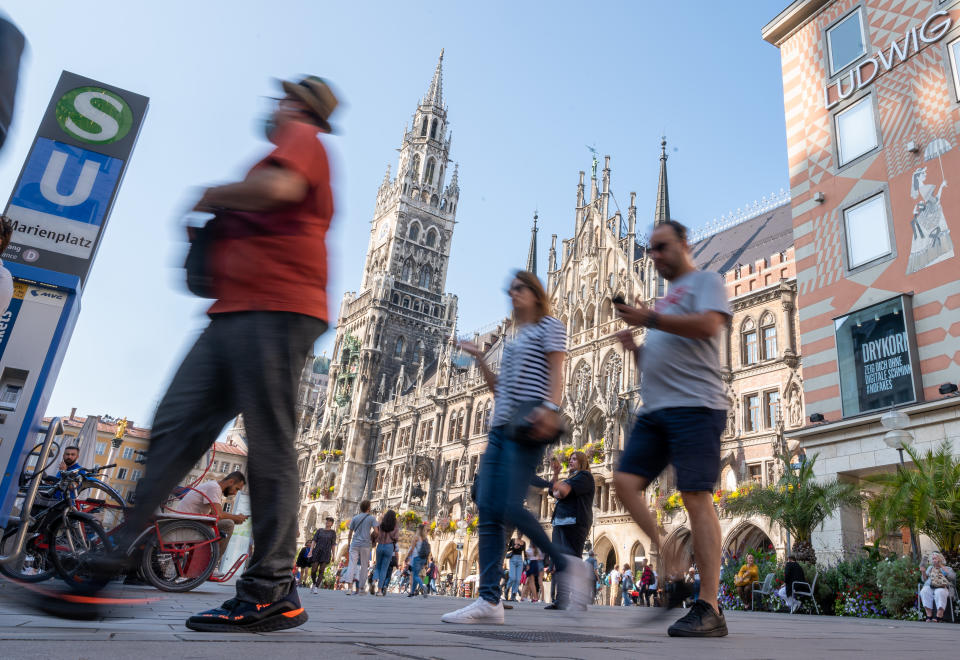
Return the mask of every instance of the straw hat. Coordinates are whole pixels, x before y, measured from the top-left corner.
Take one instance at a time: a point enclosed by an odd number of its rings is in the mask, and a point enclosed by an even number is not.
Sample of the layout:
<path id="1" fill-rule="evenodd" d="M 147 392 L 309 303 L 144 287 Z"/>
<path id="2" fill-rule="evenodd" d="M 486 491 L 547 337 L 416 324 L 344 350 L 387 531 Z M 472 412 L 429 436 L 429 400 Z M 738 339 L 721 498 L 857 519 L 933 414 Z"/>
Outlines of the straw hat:
<path id="1" fill-rule="evenodd" d="M 327 132 L 333 132 L 328 119 L 339 104 L 337 97 L 323 79 L 316 76 L 308 76 L 297 82 L 281 81 L 281 86 L 286 93 L 306 104 L 316 118 L 318 124 Z"/>

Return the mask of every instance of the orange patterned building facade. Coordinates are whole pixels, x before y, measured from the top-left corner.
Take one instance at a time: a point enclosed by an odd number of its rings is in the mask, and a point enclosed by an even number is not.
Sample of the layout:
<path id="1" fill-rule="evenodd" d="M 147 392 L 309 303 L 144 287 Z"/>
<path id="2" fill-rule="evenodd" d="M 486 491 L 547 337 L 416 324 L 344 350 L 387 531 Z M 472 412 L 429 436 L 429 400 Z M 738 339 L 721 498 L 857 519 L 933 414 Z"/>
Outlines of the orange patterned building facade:
<path id="1" fill-rule="evenodd" d="M 817 474 L 856 481 L 869 474 L 894 468 L 898 461 L 897 448 L 886 442 L 879 416 L 894 407 L 908 415 L 914 445 L 922 450 L 950 439 L 960 440 L 960 400 L 950 390 L 960 377 L 960 133 L 960 3 L 955 0 L 797 0 L 762 29 L 763 38 L 778 47 L 781 53 L 798 293 L 800 349 L 803 357 L 804 403 L 811 425 L 791 434 L 808 453 L 818 454 Z M 845 554 L 870 539 L 860 511 L 849 510 L 830 520 L 817 541 L 826 554 Z"/>

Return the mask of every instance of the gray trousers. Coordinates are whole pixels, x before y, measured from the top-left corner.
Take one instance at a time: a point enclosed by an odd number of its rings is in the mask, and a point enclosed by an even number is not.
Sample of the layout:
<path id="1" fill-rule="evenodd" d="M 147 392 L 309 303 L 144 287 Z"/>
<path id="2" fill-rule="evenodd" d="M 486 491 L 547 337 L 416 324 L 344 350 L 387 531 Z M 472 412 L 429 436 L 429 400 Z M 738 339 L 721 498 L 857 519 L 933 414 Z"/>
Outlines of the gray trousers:
<path id="1" fill-rule="evenodd" d="M 250 495 L 254 552 L 237 584 L 237 598 L 251 602 L 272 602 L 284 597 L 293 587 L 292 568 L 297 551 L 298 477 L 295 447 L 295 406 L 302 369 L 316 339 L 328 328 L 323 320 L 299 314 L 280 312 L 240 312 L 215 315 L 182 362 L 157 410 L 153 425 L 144 476 L 138 484 L 134 509 L 128 515 L 128 528 L 133 533 L 144 528 L 152 515 L 189 471 L 204 455 L 229 421 L 242 413 L 248 446 L 247 483 Z"/>

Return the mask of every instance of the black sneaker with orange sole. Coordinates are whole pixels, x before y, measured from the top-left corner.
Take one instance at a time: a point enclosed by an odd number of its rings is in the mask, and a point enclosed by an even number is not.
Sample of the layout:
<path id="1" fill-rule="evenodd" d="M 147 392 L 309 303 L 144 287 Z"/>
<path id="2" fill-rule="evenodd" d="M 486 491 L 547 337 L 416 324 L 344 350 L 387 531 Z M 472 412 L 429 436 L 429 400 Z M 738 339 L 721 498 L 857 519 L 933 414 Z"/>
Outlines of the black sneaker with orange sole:
<path id="1" fill-rule="evenodd" d="M 308 621 L 308 616 L 301 603 L 295 586 L 285 598 L 271 603 L 255 603 L 234 598 L 224 602 L 221 606 L 190 617 L 186 622 L 186 627 L 192 630 L 207 632 L 244 632 L 249 633 L 277 631 L 297 627 Z"/>

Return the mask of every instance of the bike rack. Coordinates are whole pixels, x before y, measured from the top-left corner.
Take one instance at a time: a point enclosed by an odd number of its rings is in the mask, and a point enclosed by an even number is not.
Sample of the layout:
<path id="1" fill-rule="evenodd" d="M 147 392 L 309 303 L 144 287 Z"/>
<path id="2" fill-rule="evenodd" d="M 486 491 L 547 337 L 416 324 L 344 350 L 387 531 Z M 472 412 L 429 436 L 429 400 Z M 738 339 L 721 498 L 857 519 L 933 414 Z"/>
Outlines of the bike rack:
<path id="1" fill-rule="evenodd" d="M 10 517 L 19 523 L 19 527 L 12 552 L 8 555 L 0 555 L 0 564 L 5 565 L 19 559 L 22 554 L 28 531 L 29 513 L 32 509 L 42 480 L 42 473 L 35 471 L 21 507 L 20 517 Z M 49 457 L 54 442 L 54 438 L 65 433 L 61 417 L 53 417 L 45 430 L 46 434 L 36 465 L 37 470 L 42 469 Z"/>

